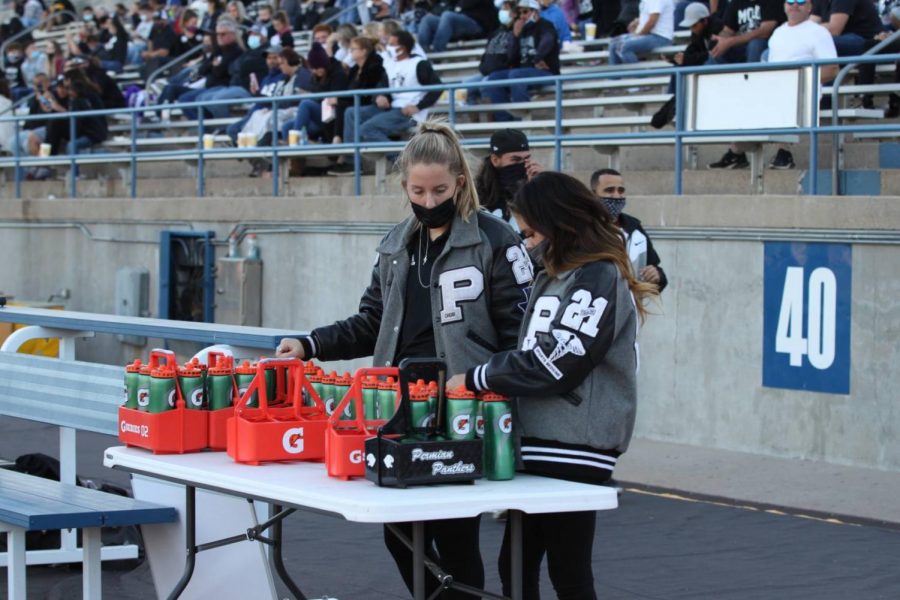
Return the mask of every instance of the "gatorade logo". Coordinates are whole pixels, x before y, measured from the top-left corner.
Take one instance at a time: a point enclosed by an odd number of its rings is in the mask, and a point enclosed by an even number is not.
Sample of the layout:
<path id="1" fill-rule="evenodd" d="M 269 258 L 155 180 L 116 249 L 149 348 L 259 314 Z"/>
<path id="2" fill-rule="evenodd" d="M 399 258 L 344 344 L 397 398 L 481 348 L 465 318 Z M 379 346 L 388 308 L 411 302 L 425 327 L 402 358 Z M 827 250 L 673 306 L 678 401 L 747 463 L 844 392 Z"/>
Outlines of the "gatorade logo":
<path id="1" fill-rule="evenodd" d="M 349 402 L 346 407 L 344 409 L 343 413 L 346 418 L 351 419 L 352 417 L 351 409 L 351 405 Z"/>
<path id="2" fill-rule="evenodd" d="M 471 430 L 471 416 L 468 414 L 461 414 L 453 418 L 452 427 L 454 433 L 458 435 L 468 435 Z"/>
<path id="3" fill-rule="evenodd" d="M 362 451 L 357 449 L 350 452 L 349 457 L 349 461 L 353 464 L 358 464 L 362 463 L 363 459 L 363 455 Z"/>
<path id="4" fill-rule="evenodd" d="M 433 413 L 429 413 L 421 419 L 417 425 L 419 427 L 427 427 L 431 426 L 431 425 L 434 420 L 435 416 Z"/>
<path id="5" fill-rule="evenodd" d="M 238 393 L 239 397 L 243 397 L 249 388 L 249 386 L 245 386 L 238 389 Z"/>
<path id="6" fill-rule="evenodd" d="M 175 408 L 176 396 L 176 389 L 172 389 L 168 394 L 167 398 L 167 402 L 170 409 Z"/>
<path id="7" fill-rule="evenodd" d="M 202 407 L 203 401 L 203 388 L 198 388 L 193 390 L 190 397 L 190 403 L 193 407 L 198 408 Z"/>
<path id="8" fill-rule="evenodd" d="M 139 388 L 137 394 L 137 399 L 139 407 L 145 407 L 149 406 L 149 388 Z"/>
<path id="9" fill-rule="evenodd" d="M 484 426 L 484 419 L 483 415 L 476 415 L 476 434 L 479 436 L 483 436 L 485 431 Z"/>
<path id="10" fill-rule="evenodd" d="M 333 398 L 328 398 L 325 402 L 326 413 L 331 416 L 334 412 L 335 404 L 335 399 Z"/>
<path id="11" fill-rule="evenodd" d="M 499 429 L 502 433 L 507 434 L 511 433 L 512 429 L 512 422 L 511 413 L 506 413 L 500 416 L 498 421 L 498 425 Z"/>
<path id="12" fill-rule="evenodd" d="M 290 454 L 298 454 L 303 452 L 304 448 L 304 442 L 303 438 L 304 430 L 301 426 L 300 428 L 290 428 L 284 432 L 282 440 L 283 447 L 286 452 Z"/>

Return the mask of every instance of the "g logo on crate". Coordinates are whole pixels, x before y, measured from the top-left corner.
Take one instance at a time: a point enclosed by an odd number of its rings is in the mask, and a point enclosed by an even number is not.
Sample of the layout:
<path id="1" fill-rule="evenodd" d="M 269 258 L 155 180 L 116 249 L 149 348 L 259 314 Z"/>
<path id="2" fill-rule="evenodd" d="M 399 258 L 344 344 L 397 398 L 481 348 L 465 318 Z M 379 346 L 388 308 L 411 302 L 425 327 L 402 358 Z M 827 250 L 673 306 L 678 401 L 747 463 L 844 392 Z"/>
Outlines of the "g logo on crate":
<path id="1" fill-rule="evenodd" d="M 452 422 L 452 428 L 454 432 L 459 435 L 468 435 L 471 430 L 471 416 L 468 414 L 462 414 L 455 416 Z"/>
<path id="2" fill-rule="evenodd" d="M 484 427 L 484 416 L 476 416 L 476 434 L 480 436 L 484 435 L 485 428 Z"/>
<path id="3" fill-rule="evenodd" d="M 304 442 L 303 438 L 304 430 L 301 426 L 300 428 L 291 428 L 286 430 L 283 435 L 282 444 L 285 451 L 290 454 L 298 454 L 303 452 L 304 448 Z"/>
<path id="4" fill-rule="evenodd" d="M 175 408 L 176 398 L 176 389 L 171 389 L 167 396 L 167 401 L 169 408 Z"/>
<path id="5" fill-rule="evenodd" d="M 190 401 L 191 405 L 197 408 L 201 407 L 203 403 L 203 388 L 198 388 L 193 390 L 190 397 Z"/>
<path id="6" fill-rule="evenodd" d="M 499 428 L 502 433 L 507 434 L 511 433 L 512 429 L 512 422 L 511 413 L 505 413 L 498 419 L 498 424 Z"/>
<path id="7" fill-rule="evenodd" d="M 363 456 L 362 451 L 357 449 L 350 452 L 349 459 L 352 464 L 360 464 L 363 460 Z"/>
<path id="8" fill-rule="evenodd" d="M 149 404 L 149 388 L 139 388 L 137 393 L 138 405 L 142 407 L 147 407 Z"/>

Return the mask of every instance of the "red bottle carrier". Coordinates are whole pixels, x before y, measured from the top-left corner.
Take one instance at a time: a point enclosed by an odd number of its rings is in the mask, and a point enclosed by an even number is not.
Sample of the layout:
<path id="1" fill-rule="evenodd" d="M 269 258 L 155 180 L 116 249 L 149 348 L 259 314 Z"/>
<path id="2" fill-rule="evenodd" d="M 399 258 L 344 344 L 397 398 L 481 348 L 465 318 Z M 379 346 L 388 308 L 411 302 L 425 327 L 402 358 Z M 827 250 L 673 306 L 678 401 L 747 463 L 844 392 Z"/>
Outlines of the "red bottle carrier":
<path id="1" fill-rule="evenodd" d="M 364 449 L 366 439 L 373 436 L 378 427 L 385 424 L 388 420 L 364 419 L 363 382 L 367 377 L 398 377 L 398 369 L 393 367 L 359 369 L 355 374 L 350 389 L 338 405 L 328 420 L 328 427 L 326 433 L 326 467 L 329 476 L 345 479 L 365 476 Z M 353 421 L 339 419 L 350 402 L 354 404 L 356 417 Z M 399 391 L 396 398 L 399 403 Z"/>
<path id="2" fill-rule="evenodd" d="M 208 415 L 209 442 L 208 447 L 213 450 L 225 450 L 227 442 L 227 423 L 234 413 L 234 404 L 238 402 L 237 387 L 233 379 L 232 384 L 232 406 L 216 410 L 203 411 Z M 207 377 L 218 368 L 220 359 L 233 374 L 234 366 L 234 357 L 221 352 L 215 351 L 209 351 L 207 357 Z M 209 384 L 207 379 L 207 394 L 209 394 Z"/>
<path id="3" fill-rule="evenodd" d="M 302 361 L 295 359 L 263 359 L 257 365 L 257 374 L 234 408 L 234 416 L 227 422 L 227 452 L 236 462 L 257 465 L 263 462 L 276 461 L 321 460 L 325 455 L 325 433 L 327 418 L 322 400 L 306 379 Z M 265 368 L 273 364 L 285 370 L 286 392 L 288 401 L 283 407 L 275 407 L 270 404 L 266 388 Z M 254 392 L 258 395 L 259 407 L 250 408 L 245 405 Z M 315 406 L 303 406 L 303 389 Z"/>
<path id="4" fill-rule="evenodd" d="M 119 439 L 128 446 L 148 449 L 157 454 L 178 454 L 198 451 L 206 448 L 208 441 L 208 426 L 205 411 L 187 409 L 176 377 L 176 405 L 174 409 L 156 413 L 151 413 L 123 407 L 119 407 Z M 151 351 L 149 367 L 156 370 L 161 364 L 176 370 L 177 364 L 174 352 L 156 349 Z"/>

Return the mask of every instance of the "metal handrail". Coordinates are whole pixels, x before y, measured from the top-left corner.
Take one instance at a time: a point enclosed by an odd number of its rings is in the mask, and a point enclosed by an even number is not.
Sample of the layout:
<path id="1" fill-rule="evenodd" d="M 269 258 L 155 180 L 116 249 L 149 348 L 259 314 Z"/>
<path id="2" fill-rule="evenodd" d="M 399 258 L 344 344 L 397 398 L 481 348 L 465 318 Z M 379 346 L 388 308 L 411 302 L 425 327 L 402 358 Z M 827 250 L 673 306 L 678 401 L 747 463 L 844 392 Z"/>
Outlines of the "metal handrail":
<path id="1" fill-rule="evenodd" d="M 5 56 L 6 49 L 9 44 L 27 35 L 40 28 L 48 22 L 60 15 L 67 15 L 72 16 L 73 20 L 77 20 L 77 15 L 71 11 L 65 10 L 60 10 L 48 15 L 38 23 L 6 39 L 0 46 L 0 56 Z"/>
<path id="2" fill-rule="evenodd" d="M 32 92 L 26 96 L 21 98 L 17 101 L 5 109 L 0 112 L 0 116 L 9 113 L 13 113 L 14 115 L 15 110 L 28 102 L 35 97 L 35 93 Z"/>
<path id="3" fill-rule="evenodd" d="M 159 76 L 161 74 L 169 69 L 186 61 L 190 58 L 202 52 L 203 48 L 202 44 L 200 44 L 173 59 L 159 67 L 150 74 L 145 82 L 144 86 L 147 91 L 152 89 L 152 85 Z"/>
<path id="4" fill-rule="evenodd" d="M 840 134 L 835 133 L 833 137 L 832 144 L 832 171 L 831 175 L 833 195 L 841 195 L 840 182 L 840 163 L 839 165 L 841 145 Z M 836 126 L 838 122 L 837 112 L 838 108 L 838 100 L 839 86 L 850 70 L 858 66 L 858 62 L 848 62 L 839 72 L 832 84 L 831 98 L 832 102 L 832 125 Z M 873 55 L 885 47 L 900 39 L 900 30 L 898 30 L 862 54 L 861 56 L 868 56 Z"/>
<path id="5" fill-rule="evenodd" d="M 367 0 L 360 0 L 351 6 L 347 7 L 320 22 L 323 24 L 330 24 L 335 22 L 342 16 L 353 11 L 358 11 L 359 7 L 364 4 L 367 4 Z"/>

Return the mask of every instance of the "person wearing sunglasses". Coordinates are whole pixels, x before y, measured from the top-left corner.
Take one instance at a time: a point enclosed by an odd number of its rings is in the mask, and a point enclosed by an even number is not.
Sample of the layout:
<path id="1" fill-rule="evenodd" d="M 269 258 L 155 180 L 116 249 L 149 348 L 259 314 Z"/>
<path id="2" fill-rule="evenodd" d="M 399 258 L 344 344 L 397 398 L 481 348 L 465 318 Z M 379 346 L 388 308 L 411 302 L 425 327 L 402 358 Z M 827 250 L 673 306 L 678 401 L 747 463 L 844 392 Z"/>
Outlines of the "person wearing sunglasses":
<path id="1" fill-rule="evenodd" d="M 626 248 L 635 275 L 639 281 L 656 285 L 658 292 L 662 292 L 668 282 L 666 274 L 660 266 L 661 259 L 655 250 L 648 234 L 643 228 L 639 219 L 623 212 L 626 202 L 626 190 L 624 178 L 618 170 L 608 168 L 595 171 L 590 178 L 590 188 L 609 213 L 614 223 L 624 232 L 626 240 Z"/>

